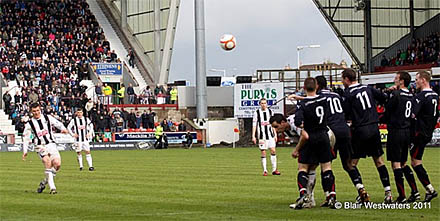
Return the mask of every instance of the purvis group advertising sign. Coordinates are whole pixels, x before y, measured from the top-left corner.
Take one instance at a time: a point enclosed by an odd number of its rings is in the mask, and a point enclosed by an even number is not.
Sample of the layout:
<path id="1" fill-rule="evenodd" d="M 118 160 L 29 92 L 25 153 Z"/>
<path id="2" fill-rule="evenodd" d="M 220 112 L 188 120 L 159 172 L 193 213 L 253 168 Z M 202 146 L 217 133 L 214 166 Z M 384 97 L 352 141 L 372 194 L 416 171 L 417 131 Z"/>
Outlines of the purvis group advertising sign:
<path id="1" fill-rule="evenodd" d="M 93 70 L 99 75 L 122 75 L 122 63 L 92 63 Z"/>
<path id="2" fill-rule="evenodd" d="M 274 104 L 278 101 L 283 98 L 284 94 L 284 88 L 283 83 L 255 83 L 251 84 L 236 84 L 234 88 L 234 117 L 239 118 L 252 118 L 255 111 L 260 108 L 259 104 L 260 98 L 266 98 L 268 106 L 275 113 L 283 113 L 284 109 L 284 103 L 285 102 L 281 101 L 275 105 Z"/>

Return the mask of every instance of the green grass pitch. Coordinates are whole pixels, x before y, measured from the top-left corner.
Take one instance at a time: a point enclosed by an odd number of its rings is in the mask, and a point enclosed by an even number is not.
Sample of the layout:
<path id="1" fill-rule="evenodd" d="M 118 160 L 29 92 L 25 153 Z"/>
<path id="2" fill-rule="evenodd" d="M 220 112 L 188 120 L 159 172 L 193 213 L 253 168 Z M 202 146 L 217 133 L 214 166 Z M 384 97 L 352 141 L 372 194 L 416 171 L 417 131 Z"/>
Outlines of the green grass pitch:
<path id="1" fill-rule="evenodd" d="M 62 168 L 55 179 L 58 195 L 49 195 L 47 189 L 41 195 L 35 192 L 39 182 L 43 177 L 43 167 L 35 153 L 31 153 L 25 162 L 21 161 L 21 153 L 15 152 L 0 153 L 0 220 L 161 220 L 308 220 L 359 219 L 438 220 L 440 212 L 440 198 L 433 199 L 430 209 L 414 209 L 386 210 L 358 209 L 354 210 L 319 208 L 299 210 L 291 210 L 288 206 L 298 198 L 298 190 L 296 182 L 297 161 L 290 157 L 291 148 L 278 148 L 278 165 L 282 175 L 263 177 L 260 162 L 260 154 L 258 148 L 215 148 L 205 149 L 198 148 L 189 150 L 180 149 L 154 150 L 96 151 L 92 152 L 96 172 L 79 171 L 74 152 L 61 152 L 63 162 Z M 384 193 L 379 177 L 371 158 L 361 160 L 359 167 L 364 183 L 374 202 L 382 202 Z M 354 201 L 356 192 L 348 176 L 343 170 L 338 158 L 333 164 L 336 180 L 337 199 L 341 202 Z M 424 155 L 424 165 L 435 188 L 440 190 L 440 148 L 428 148 Z M 324 200 L 320 177 L 318 176 L 314 195 L 318 204 Z M 394 198 L 397 197 L 393 174 L 387 161 Z M 425 190 L 416 177 L 423 200 Z M 407 193 L 411 192 L 406 184 Z M 269 170 L 271 164 L 268 159 Z"/>

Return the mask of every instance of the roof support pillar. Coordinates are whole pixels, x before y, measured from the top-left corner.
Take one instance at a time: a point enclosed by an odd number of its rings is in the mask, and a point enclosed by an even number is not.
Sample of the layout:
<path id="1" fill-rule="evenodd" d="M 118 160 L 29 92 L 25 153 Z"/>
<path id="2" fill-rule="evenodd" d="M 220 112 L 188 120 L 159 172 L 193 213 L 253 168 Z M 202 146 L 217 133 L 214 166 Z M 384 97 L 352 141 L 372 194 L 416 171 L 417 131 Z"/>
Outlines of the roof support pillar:
<path id="1" fill-rule="evenodd" d="M 410 12 L 410 31 L 411 39 L 414 39 L 414 0 L 409 0 Z"/>
<path id="2" fill-rule="evenodd" d="M 368 72 L 369 73 L 373 72 L 372 55 L 372 37 L 371 16 L 371 0 L 365 0 L 364 19 L 364 26 L 365 30 L 364 34 L 365 34 L 364 38 L 365 44 L 365 59 L 364 64 L 365 62 L 364 72 Z"/>

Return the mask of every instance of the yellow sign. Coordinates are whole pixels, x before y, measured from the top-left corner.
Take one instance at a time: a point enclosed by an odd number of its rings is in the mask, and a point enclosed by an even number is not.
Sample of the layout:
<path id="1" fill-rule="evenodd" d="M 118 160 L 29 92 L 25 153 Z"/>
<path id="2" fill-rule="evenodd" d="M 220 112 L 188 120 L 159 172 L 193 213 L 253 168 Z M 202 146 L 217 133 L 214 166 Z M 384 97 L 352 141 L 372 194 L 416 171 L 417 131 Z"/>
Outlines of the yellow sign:
<path id="1" fill-rule="evenodd" d="M 340 81 L 336 81 L 331 83 L 334 85 L 338 85 L 342 86 L 344 84 Z M 327 85 L 330 86 L 330 82 L 328 80 Z"/>
<path id="2" fill-rule="evenodd" d="M 381 142 L 384 143 L 388 142 L 387 141 L 387 137 L 388 133 L 387 129 L 379 129 L 380 131 Z"/>

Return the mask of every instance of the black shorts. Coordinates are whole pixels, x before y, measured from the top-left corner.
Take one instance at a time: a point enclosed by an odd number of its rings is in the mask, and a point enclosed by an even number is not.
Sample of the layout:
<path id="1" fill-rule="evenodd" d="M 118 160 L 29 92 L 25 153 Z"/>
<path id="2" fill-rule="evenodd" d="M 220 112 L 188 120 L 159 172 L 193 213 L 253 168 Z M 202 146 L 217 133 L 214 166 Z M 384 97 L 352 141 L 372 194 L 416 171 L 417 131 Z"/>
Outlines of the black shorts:
<path id="1" fill-rule="evenodd" d="M 330 126 L 330 127 L 334 134 L 336 138 L 342 138 L 351 137 L 350 132 L 351 134 L 350 128 L 345 124 L 346 125 Z"/>
<path id="2" fill-rule="evenodd" d="M 377 124 L 368 124 L 370 125 L 361 126 L 354 129 L 352 135 L 353 154 L 352 158 L 355 159 L 364 158 L 368 156 L 372 156 L 377 157 L 382 156 L 384 152 L 382 148 L 381 139 L 379 129 Z"/>
<path id="3" fill-rule="evenodd" d="M 414 137 L 413 142 L 411 145 L 410 153 L 412 158 L 419 160 L 422 160 L 424 150 L 427 144 L 431 141 L 432 137 L 428 137 L 422 134 L 423 133 L 418 133 L 416 132 Z"/>
<path id="4" fill-rule="evenodd" d="M 350 137 L 336 137 L 336 143 L 334 148 L 335 158 L 336 160 L 336 156 L 339 150 L 339 155 L 342 161 L 345 162 L 346 162 L 347 159 L 351 159 L 351 158 L 353 154 L 353 150 Z"/>
<path id="5" fill-rule="evenodd" d="M 305 145 L 300 149 L 298 161 L 299 163 L 317 165 L 315 164 L 330 162 L 334 158 L 334 154 L 330 146 L 330 141 L 327 133 L 328 132 L 325 131 L 321 132 L 309 133 L 309 138 Z"/>
<path id="6" fill-rule="evenodd" d="M 395 129 L 389 128 L 388 131 L 386 149 L 387 147 L 387 160 L 393 162 L 399 162 L 403 163 L 407 161 L 409 148 L 410 146 L 410 130 L 409 128 L 405 129 Z"/>
<path id="7" fill-rule="evenodd" d="M 350 159 L 353 153 L 353 150 L 351 140 L 351 133 L 349 128 L 346 124 L 344 125 L 340 125 L 331 127 L 336 139 L 336 142 L 334 148 L 334 155 L 335 153 L 334 160 L 335 158 L 336 160 L 338 151 L 341 159 L 344 163 L 347 159 Z"/>

